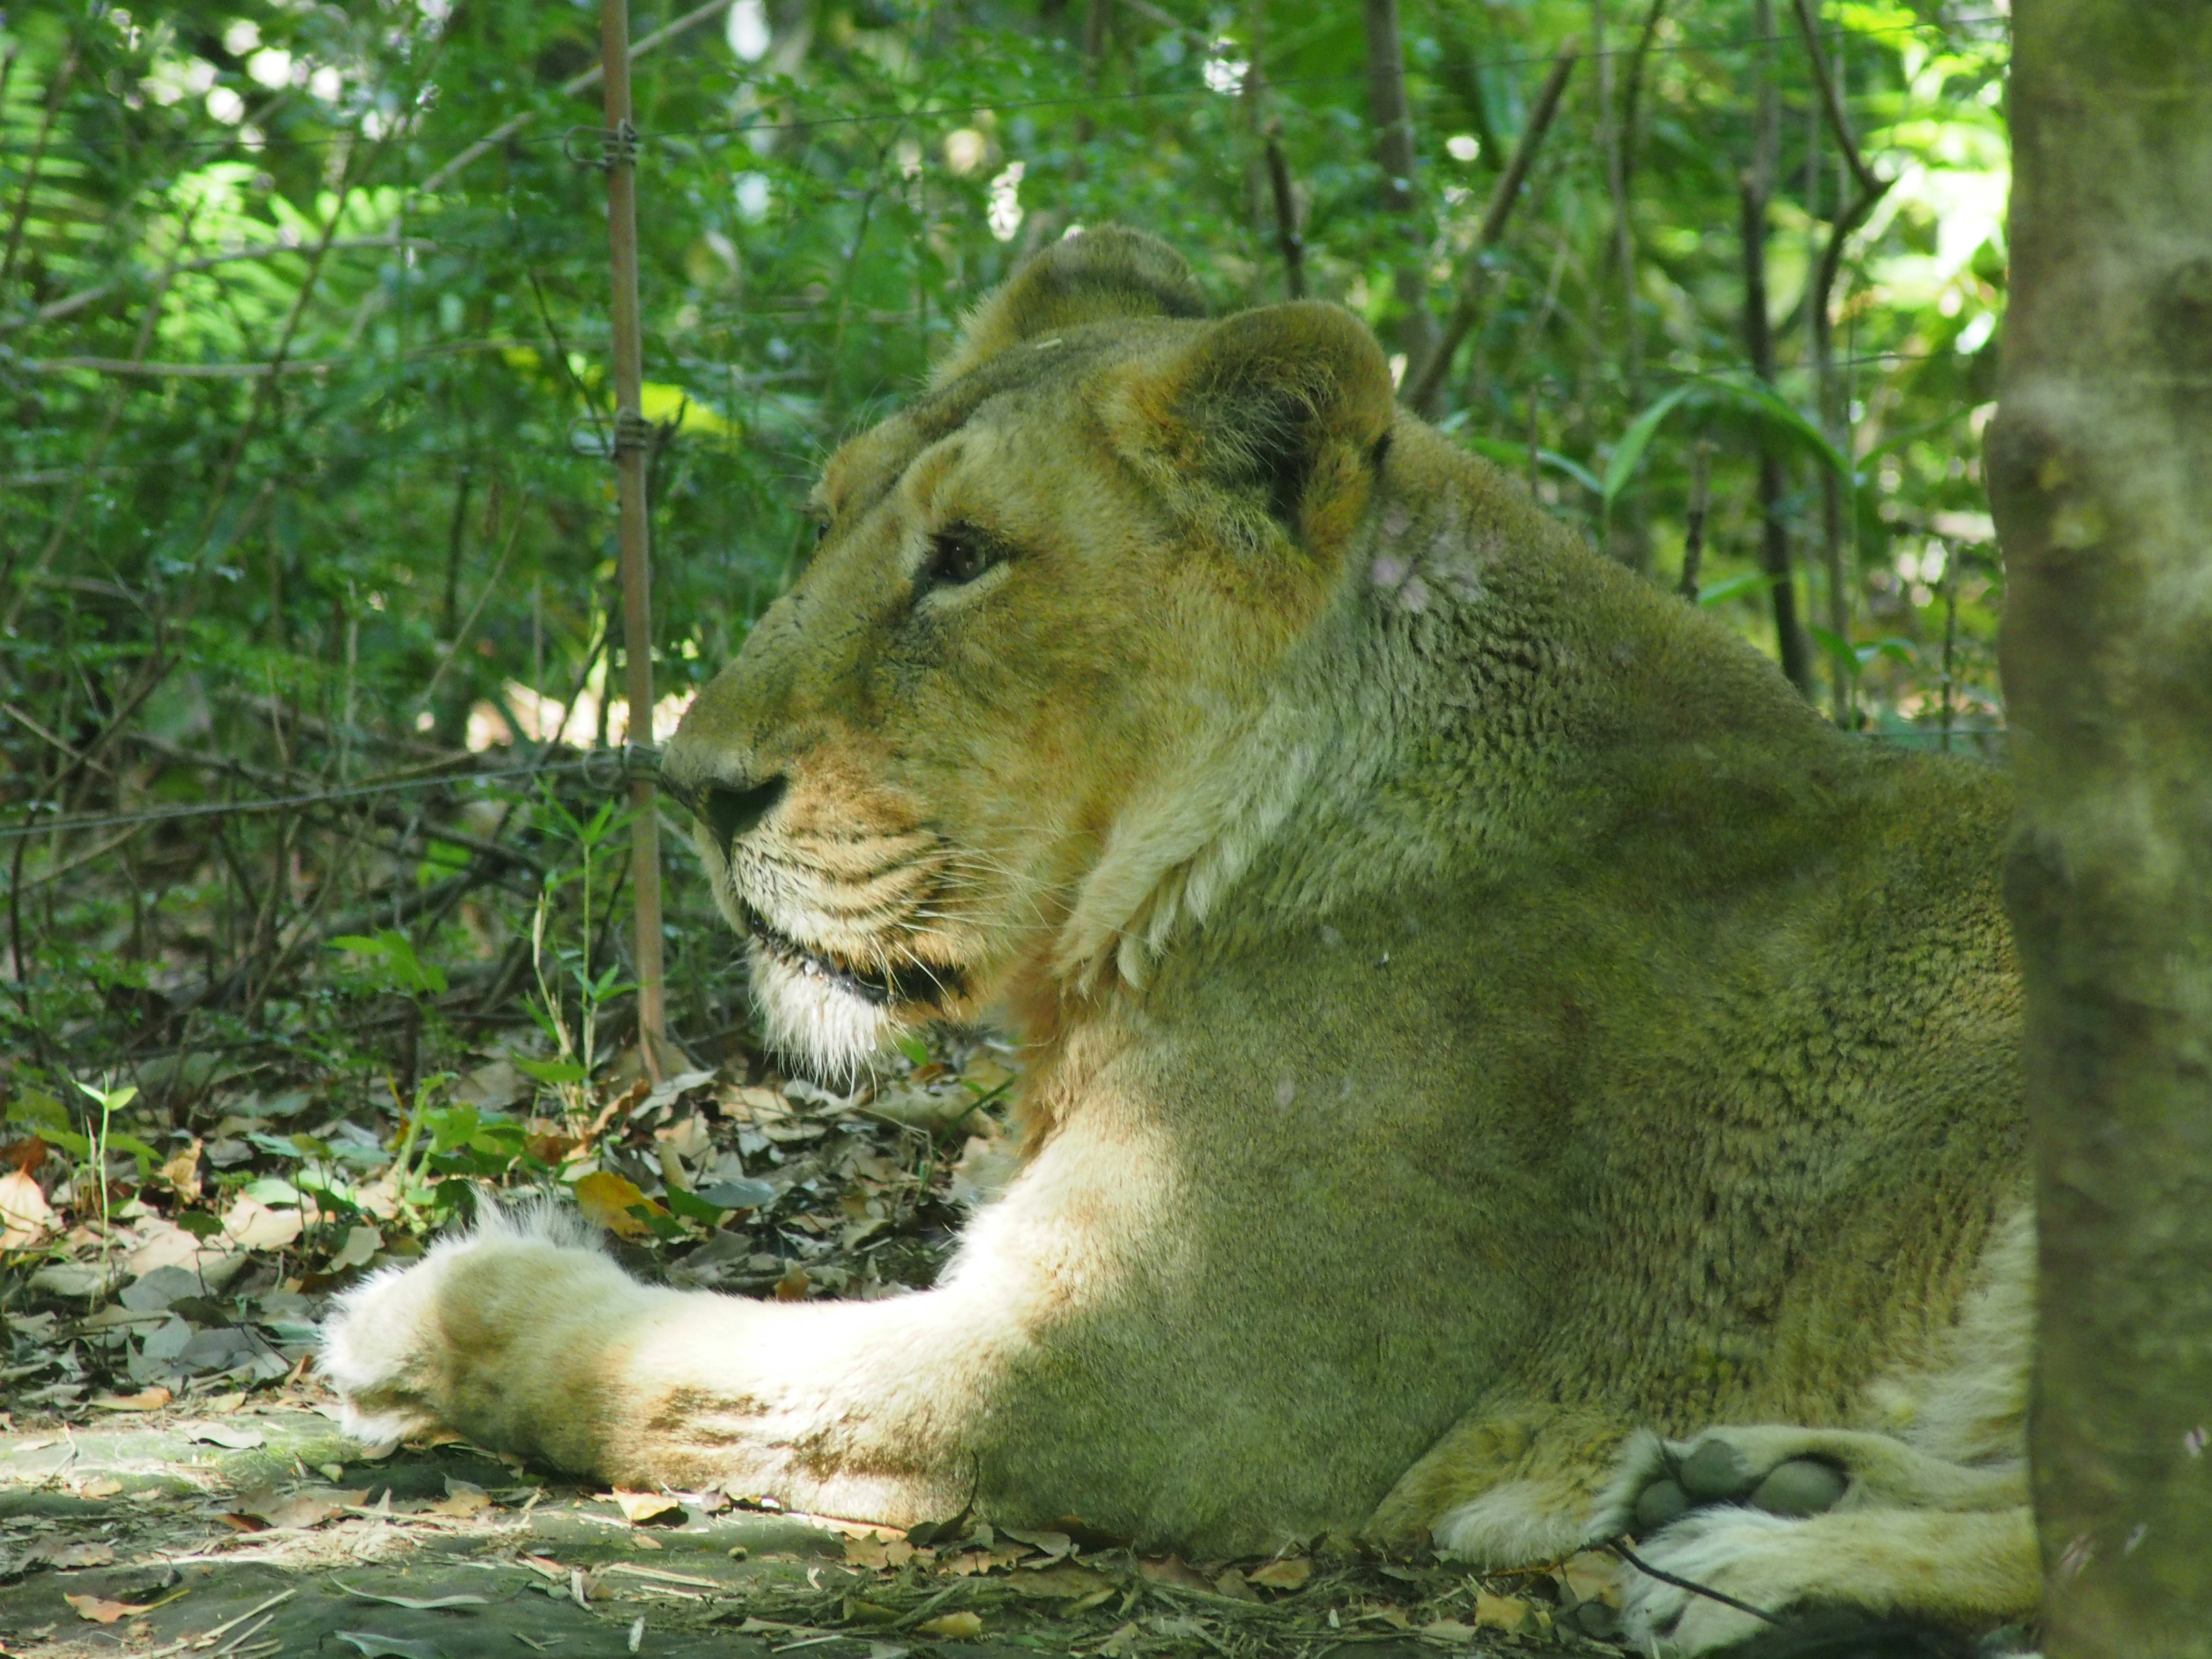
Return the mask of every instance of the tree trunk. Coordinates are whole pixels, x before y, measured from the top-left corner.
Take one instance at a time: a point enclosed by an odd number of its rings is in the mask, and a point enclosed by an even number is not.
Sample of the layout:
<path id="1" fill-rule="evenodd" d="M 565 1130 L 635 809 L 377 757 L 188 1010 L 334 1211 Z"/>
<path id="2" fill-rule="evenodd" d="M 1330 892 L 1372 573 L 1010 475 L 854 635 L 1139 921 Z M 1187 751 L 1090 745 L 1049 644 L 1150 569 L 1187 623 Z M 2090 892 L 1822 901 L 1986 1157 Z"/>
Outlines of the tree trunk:
<path id="1" fill-rule="evenodd" d="M 1427 307 L 1426 243 L 1417 214 L 1416 161 L 1412 118 L 1405 87 L 1402 48 L 1396 0 L 1365 0 L 1364 11 L 1370 113 L 1376 131 L 1376 157 L 1382 173 L 1382 206 L 1401 221 L 1407 246 L 1395 273 L 1395 289 L 1401 313 L 1393 343 L 1410 371 L 1427 363 L 1436 342 L 1437 325 Z M 1416 411 L 1432 416 L 1433 409 Z"/>
<path id="2" fill-rule="evenodd" d="M 2032 1438 L 2051 1659 L 2212 1656 L 2212 11 L 2197 0 L 2020 0 L 2014 20 L 2013 267 L 2002 405 L 1989 447 L 1992 494 L 2010 574 L 2002 656 L 2023 802 L 2007 880 L 2027 992 L 2027 1089 L 2040 1228 L 2039 1326 Z"/>

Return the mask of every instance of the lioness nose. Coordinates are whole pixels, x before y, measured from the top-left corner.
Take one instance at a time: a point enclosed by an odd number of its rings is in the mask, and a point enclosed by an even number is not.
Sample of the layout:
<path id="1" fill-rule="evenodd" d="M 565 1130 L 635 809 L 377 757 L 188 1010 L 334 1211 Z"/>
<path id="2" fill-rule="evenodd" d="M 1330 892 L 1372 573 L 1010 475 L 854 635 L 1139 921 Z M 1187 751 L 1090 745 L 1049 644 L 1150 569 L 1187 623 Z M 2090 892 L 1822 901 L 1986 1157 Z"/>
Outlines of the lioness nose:
<path id="1" fill-rule="evenodd" d="M 779 775 L 751 787 L 742 787 L 720 782 L 709 784 L 704 790 L 700 815 L 717 838 L 727 857 L 735 841 L 750 831 L 771 811 L 787 791 L 787 780 Z"/>

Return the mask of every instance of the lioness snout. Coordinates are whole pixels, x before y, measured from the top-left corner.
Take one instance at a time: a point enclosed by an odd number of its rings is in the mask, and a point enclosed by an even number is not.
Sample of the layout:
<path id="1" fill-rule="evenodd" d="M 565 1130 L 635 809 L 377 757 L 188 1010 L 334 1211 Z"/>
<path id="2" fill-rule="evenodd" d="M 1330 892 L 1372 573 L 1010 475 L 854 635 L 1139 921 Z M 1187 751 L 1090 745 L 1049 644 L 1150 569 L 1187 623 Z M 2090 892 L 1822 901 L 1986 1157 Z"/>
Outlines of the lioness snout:
<path id="1" fill-rule="evenodd" d="M 697 815 L 708 824 L 727 858 L 736 841 L 753 830 L 775 806 L 787 790 L 787 779 L 780 775 L 746 787 L 720 782 L 709 783 L 700 793 Z"/>

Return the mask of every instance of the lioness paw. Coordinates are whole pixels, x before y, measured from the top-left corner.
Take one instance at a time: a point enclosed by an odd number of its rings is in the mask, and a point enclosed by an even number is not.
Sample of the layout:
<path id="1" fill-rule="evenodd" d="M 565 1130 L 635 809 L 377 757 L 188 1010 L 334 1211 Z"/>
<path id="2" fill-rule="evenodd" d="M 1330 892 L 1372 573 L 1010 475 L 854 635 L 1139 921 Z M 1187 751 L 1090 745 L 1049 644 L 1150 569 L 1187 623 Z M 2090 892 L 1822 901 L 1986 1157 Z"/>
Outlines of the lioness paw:
<path id="1" fill-rule="evenodd" d="M 323 1328 L 319 1367 L 339 1396 L 341 1427 L 368 1447 L 383 1447 L 450 1423 L 457 1371 L 471 1357 L 457 1351 L 450 1334 L 457 1313 L 467 1322 L 499 1298 L 499 1280 L 533 1285 L 540 1292 L 581 1273 L 594 1279 L 618 1271 L 594 1249 L 577 1248 L 589 1237 L 580 1220 L 549 1205 L 538 1205 L 511 1213 L 489 1208 L 474 1228 L 436 1243 L 418 1264 L 386 1268 L 340 1295 Z"/>

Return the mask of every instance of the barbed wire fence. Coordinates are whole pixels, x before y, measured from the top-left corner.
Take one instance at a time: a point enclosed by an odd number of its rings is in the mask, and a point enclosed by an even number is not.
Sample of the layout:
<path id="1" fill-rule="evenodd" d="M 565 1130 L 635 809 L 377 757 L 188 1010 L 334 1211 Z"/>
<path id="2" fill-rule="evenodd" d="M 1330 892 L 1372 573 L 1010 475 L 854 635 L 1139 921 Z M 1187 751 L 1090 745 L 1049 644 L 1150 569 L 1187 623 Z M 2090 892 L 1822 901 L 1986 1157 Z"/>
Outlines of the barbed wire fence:
<path id="1" fill-rule="evenodd" d="M 957 319 L 918 276 L 908 305 L 872 304 L 859 277 L 871 217 L 914 182 L 900 149 L 921 129 L 958 121 L 988 155 L 1017 119 L 1174 104 L 1217 112 L 1225 100 L 1203 70 L 1167 85 L 991 100 L 915 97 L 873 108 L 775 116 L 787 86 L 741 121 L 562 125 L 561 103 L 600 87 L 599 63 L 567 76 L 410 181 L 404 174 L 428 127 L 438 45 L 394 56 L 392 83 L 329 137 L 176 141 L 155 168 L 175 190 L 167 234 L 149 234 L 144 194 L 103 225 L 47 223 L 43 190 L 130 154 L 129 140 L 56 137 L 64 94 L 50 83 L 26 134 L 10 119 L 0 152 L 17 175 L 0 295 L 12 305 L 21 246 L 72 246 L 56 269 L 88 268 L 104 246 L 112 267 L 0 318 L 0 376 L 41 412 L 9 444 L 0 484 L 21 505 L 0 568 L 10 741 L 0 834 L 14 1027 L 42 1067 L 134 1066 L 191 1052 L 295 1050 L 329 1022 L 270 1015 L 278 976 L 365 930 L 434 931 L 489 890 L 523 909 L 539 902 L 563 856 L 538 804 L 559 799 L 575 821 L 653 775 L 654 723 L 611 719 L 616 663 L 648 665 L 667 633 L 616 643 L 627 610 L 591 557 L 566 696 L 547 696 L 545 557 L 524 608 L 501 579 L 530 515 L 560 520 L 556 537 L 595 546 L 615 516 L 608 489 L 576 469 L 634 463 L 640 489 L 692 489 L 735 532 L 764 487 L 799 494 L 800 459 L 897 394 L 878 366 L 842 390 L 813 364 L 779 360 L 782 325 L 821 326 L 834 362 L 856 326 L 937 339 Z M 657 332 L 644 385 L 617 408 L 599 350 L 562 329 L 532 259 L 509 260 L 519 240 L 568 237 L 575 270 L 599 228 L 575 192 L 496 222 L 439 201 L 471 168 L 535 152 L 595 178 L 609 160 L 637 159 L 650 215 L 658 163 L 735 147 L 749 161 L 830 132 L 866 133 L 870 176 L 818 183 L 809 207 L 849 228 L 842 283 L 746 297 L 708 352 Z M 206 623 L 246 582 L 245 549 L 268 554 L 261 667 L 303 628 L 294 498 L 302 480 L 355 499 L 387 492 L 392 527 L 422 518 L 402 482 L 425 474 L 446 480 L 451 515 L 441 594 L 415 597 L 434 618 L 428 689 L 406 709 L 364 710 L 363 629 L 388 633 L 402 599 L 356 570 L 323 582 L 315 662 L 294 684 L 204 684 L 249 664 L 196 662 Z M 1516 203 L 1553 190 L 1590 154 L 1553 155 L 1525 126 L 1514 191 L 1469 206 L 1443 250 L 1477 312 L 1455 430 L 1505 465 L 1521 464 L 1549 504 L 1600 533 L 1638 482 L 1566 453 L 1559 404 L 1480 336 L 1510 283 L 1525 283 L 1534 338 L 1557 325 L 1567 239 L 1506 270 L 1497 245 Z M 424 453 L 406 448 L 403 423 L 354 418 L 432 396 L 417 370 L 475 362 L 509 364 L 526 390 L 574 412 L 559 448 L 522 465 L 513 434 Z M 1909 580 L 1942 602 L 1936 714 L 1868 734 L 1932 746 L 1989 748 L 2002 728 L 1963 686 L 1960 584 L 1990 560 L 1978 528 L 1917 525 L 1932 552 Z M 495 1021 L 536 959 L 528 930 L 478 923 L 484 957 L 443 997 L 457 1019 Z M 265 301 L 268 349 L 249 355 L 249 327 L 210 321 L 198 360 L 156 355 L 183 285 L 207 282 L 212 316 L 232 283 Z M 447 288 L 501 286 L 505 331 L 409 342 L 433 259 Z M 319 217 L 240 212 L 235 179 L 286 152 L 319 168 Z M 1642 75 L 1657 56 L 1757 58 L 1800 38 L 1786 27 L 1660 41 L 1595 48 Z M 465 656 L 488 605 L 529 625 L 529 673 L 487 685 Z M 195 483 L 137 565 L 104 549 L 103 538 L 176 480 Z M 699 462 L 738 453 L 743 433 L 777 434 L 766 485 L 714 497 Z M 1279 115 L 1303 94 L 1364 81 L 1366 70 L 1263 77 L 1247 63 L 1229 105 L 1263 96 Z M 709 1048 L 736 1016 L 703 994 L 708 951 L 684 945 L 685 1039 Z M 1533 81 L 1564 60 L 1550 52 L 1440 58 L 1425 73 Z M 126 351 L 15 350 L 14 341 L 105 319 L 131 336 Z M 641 60 L 698 40 L 732 5 L 714 0 L 638 37 Z M 1249 226 L 1257 248 L 1307 245 L 1297 201 L 1284 193 Z M 962 205 L 988 214 L 1024 177 L 1012 162 L 989 178 L 968 169 Z M 1642 373 L 1646 393 L 1689 392 L 1713 378 L 1705 365 L 1659 362 Z M 1836 372 L 1947 359 L 1911 345 L 1838 355 Z M 1216 33 L 1137 5 L 1136 15 L 1220 63 Z M 327 278 L 364 254 L 398 276 L 339 297 Z M 198 888 L 204 920 L 157 926 L 158 893 Z M 1900 33 L 2003 29 L 1994 12 L 1895 25 Z M 649 398 L 658 381 L 719 383 L 716 406 Z M 696 894 L 672 927 L 649 917 L 629 963 L 696 919 Z M 745 609 L 757 609 L 788 568 L 788 549 L 757 572 Z M 1803 485 L 1777 504 L 1802 534 L 1818 511 Z M 742 636 L 743 617 L 692 641 L 707 660 Z M 1771 570 L 1705 590 L 1756 600 Z M 471 540 L 492 561 L 464 608 Z M 351 313 L 335 331 L 316 308 L 342 296 Z M 586 969 L 612 948 L 602 912 Z M 244 393 L 214 413 L 180 398 Z M 105 872 L 96 900 L 57 902 Z M 73 457 L 39 453 L 58 437 L 79 443 Z M 657 815 L 633 792 L 634 823 Z M 1249 288 L 1278 280 L 1255 261 Z M 277 236 L 242 240 L 249 219 Z"/>

